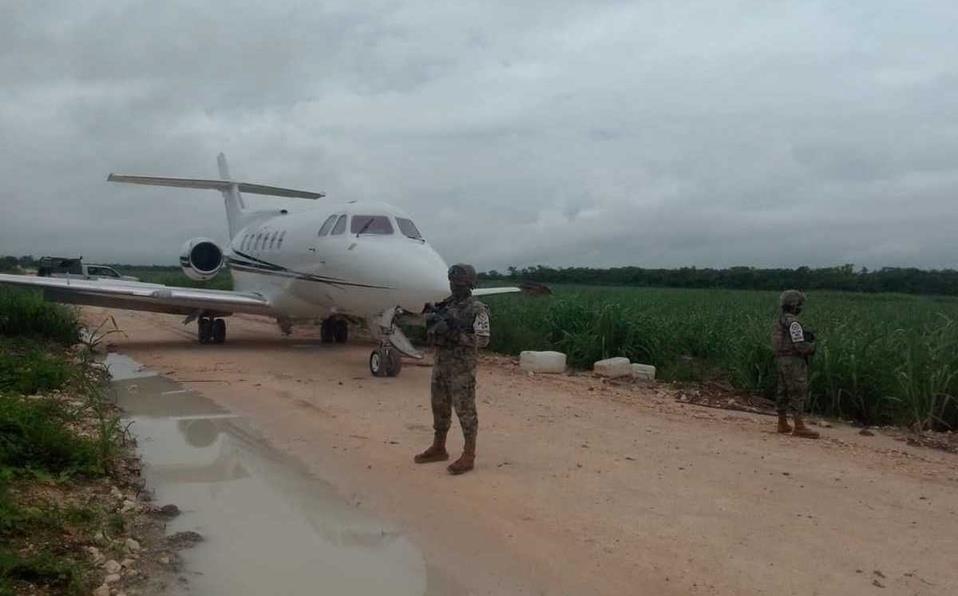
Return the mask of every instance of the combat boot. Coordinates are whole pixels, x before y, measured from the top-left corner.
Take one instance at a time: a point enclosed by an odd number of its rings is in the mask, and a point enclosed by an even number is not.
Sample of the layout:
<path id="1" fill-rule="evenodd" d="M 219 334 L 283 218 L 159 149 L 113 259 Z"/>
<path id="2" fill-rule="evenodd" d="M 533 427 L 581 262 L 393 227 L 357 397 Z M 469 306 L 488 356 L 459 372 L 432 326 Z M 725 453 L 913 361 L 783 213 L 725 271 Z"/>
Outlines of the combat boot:
<path id="1" fill-rule="evenodd" d="M 458 475 L 466 473 L 474 468 L 476 445 L 476 436 L 470 438 L 466 438 L 462 455 L 457 461 L 447 467 L 448 471 L 453 475 Z"/>
<path id="2" fill-rule="evenodd" d="M 816 439 L 820 437 L 819 433 L 805 426 L 802 416 L 799 414 L 794 415 L 795 428 L 791 435 L 804 438 Z"/>
<path id="3" fill-rule="evenodd" d="M 447 431 L 435 431 L 434 438 L 432 445 L 423 452 L 414 456 L 414 462 L 418 464 L 438 462 L 449 460 L 449 455 L 445 447 Z"/>
<path id="4" fill-rule="evenodd" d="M 778 427 L 777 432 L 784 434 L 791 433 L 793 429 L 789 424 L 785 413 L 780 413 L 778 416 Z"/>

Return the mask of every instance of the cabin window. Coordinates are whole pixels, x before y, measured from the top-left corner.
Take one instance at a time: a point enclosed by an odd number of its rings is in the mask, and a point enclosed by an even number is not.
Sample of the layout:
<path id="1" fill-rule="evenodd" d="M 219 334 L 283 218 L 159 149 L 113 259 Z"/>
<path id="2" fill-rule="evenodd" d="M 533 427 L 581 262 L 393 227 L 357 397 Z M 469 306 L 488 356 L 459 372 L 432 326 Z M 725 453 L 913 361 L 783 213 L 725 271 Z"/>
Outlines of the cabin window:
<path id="1" fill-rule="evenodd" d="M 249 249 L 250 242 L 251 236 L 250 234 L 246 234 L 244 237 L 243 242 L 241 248 L 241 250 L 245 251 Z"/>
<path id="2" fill-rule="evenodd" d="M 410 219 L 404 218 L 396 218 L 396 221 L 402 234 L 411 239 L 422 240 L 423 238 L 421 234 L 415 225 Z"/>
<path id="3" fill-rule="evenodd" d="M 338 215 L 331 215 L 323 224 L 320 229 L 318 233 L 319 237 L 325 236 L 329 233 L 333 226 L 337 222 Z"/>
<path id="4" fill-rule="evenodd" d="M 345 215 L 340 215 L 335 225 L 332 230 L 331 235 L 339 235 L 343 234 L 346 228 L 347 216 Z"/>
<path id="5" fill-rule="evenodd" d="M 379 215 L 353 215 L 350 229 L 351 233 L 356 235 L 363 234 L 388 235 L 393 233 L 393 227 L 388 217 Z"/>
<path id="6" fill-rule="evenodd" d="M 269 245 L 269 249 L 273 251 L 275 244 L 278 237 L 279 233 L 278 231 L 274 231 L 270 238 Z"/>
<path id="7" fill-rule="evenodd" d="M 276 247 L 278 251 L 282 246 L 286 232 L 285 230 L 280 233 L 278 240 L 277 245 Z"/>
<path id="8" fill-rule="evenodd" d="M 254 249 L 258 251 L 262 249 L 263 243 L 262 244 L 263 235 L 262 233 L 258 233 L 256 237 L 256 239 Z"/>
<path id="9" fill-rule="evenodd" d="M 106 268 L 102 267 L 89 267 L 88 270 L 89 275 L 93 276 L 112 277 L 119 277 L 117 273 L 111 269 Z"/>

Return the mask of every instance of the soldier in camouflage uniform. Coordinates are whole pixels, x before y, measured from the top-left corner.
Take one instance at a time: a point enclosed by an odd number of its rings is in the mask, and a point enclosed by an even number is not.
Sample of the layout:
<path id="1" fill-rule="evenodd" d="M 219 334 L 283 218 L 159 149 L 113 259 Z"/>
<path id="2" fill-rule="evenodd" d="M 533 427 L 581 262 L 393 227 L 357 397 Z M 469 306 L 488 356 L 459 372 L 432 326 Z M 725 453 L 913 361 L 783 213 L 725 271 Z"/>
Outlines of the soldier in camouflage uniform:
<path id="1" fill-rule="evenodd" d="M 459 419 L 465 440 L 462 456 L 447 468 L 454 476 L 472 470 L 474 465 L 478 424 L 475 401 L 476 373 L 479 349 L 487 346 L 490 338 L 489 309 L 470 294 L 477 281 L 476 270 L 470 265 L 458 264 L 450 267 L 448 275 L 452 296 L 431 309 L 426 315 L 427 339 L 436 349 L 431 386 L 431 403 L 434 421 L 434 440 L 432 445 L 413 459 L 417 464 L 449 460 L 445 445 L 447 433 L 451 425 L 451 412 L 454 408 Z"/>
<path id="2" fill-rule="evenodd" d="M 806 295 L 796 290 L 787 290 L 780 295 L 781 313 L 773 325 L 772 344 L 775 356 L 777 372 L 777 389 L 778 433 L 791 433 L 795 436 L 810 438 L 818 438 L 819 434 L 805 426 L 803 419 L 803 410 L 808 394 L 808 363 L 816 349 L 814 334 L 799 321 L 798 316 L 802 311 Z M 787 415 L 790 411 L 795 422 L 794 431 L 788 422 Z"/>

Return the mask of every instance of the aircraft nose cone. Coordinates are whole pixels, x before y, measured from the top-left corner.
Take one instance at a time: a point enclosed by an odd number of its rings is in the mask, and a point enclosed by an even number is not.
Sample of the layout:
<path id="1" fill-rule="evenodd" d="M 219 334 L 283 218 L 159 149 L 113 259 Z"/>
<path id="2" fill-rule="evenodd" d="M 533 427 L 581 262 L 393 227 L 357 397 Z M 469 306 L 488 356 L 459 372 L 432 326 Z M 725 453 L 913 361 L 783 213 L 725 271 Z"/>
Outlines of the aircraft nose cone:
<path id="1" fill-rule="evenodd" d="M 387 245 L 376 247 L 364 247 L 364 254 L 368 263 L 373 263 L 364 278 L 391 289 L 390 296 L 393 306 L 398 305 L 409 312 L 419 313 L 427 303 L 439 302 L 450 295 L 446 264 L 430 245 L 408 244 L 401 244 L 397 246 Z"/>
<path id="2" fill-rule="evenodd" d="M 418 268 L 419 270 L 417 287 L 421 288 L 423 304 L 437 302 L 446 298 L 450 293 L 446 264 L 433 250 L 429 258 L 423 260 Z"/>

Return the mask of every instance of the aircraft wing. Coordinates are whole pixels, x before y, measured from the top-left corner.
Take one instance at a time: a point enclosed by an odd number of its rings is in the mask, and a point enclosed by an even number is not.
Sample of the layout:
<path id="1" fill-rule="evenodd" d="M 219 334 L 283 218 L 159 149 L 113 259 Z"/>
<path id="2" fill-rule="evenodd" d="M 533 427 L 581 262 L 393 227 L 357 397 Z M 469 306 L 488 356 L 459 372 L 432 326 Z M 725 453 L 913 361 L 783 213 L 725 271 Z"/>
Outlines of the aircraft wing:
<path id="1" fill-rule="evenodd" d="M 520 287 L 495 287 L 491 288 L 477 288 L 472 290 L 472 295 L 477 297 L 482 296 L 511 293 L 518 293 L 522 291 Z"/>
<path id="2" fill-rule="evenodd" d="M 478 288 L 472 290 L 472 295 L 477 297 L 482 296 L 486 296 L 499 294 L 516 293 L 522 293 L 535 296 L 548 295 L 552 293 L 550 288 L 544 285 L 532 282 L 524 282 L 518 287 L 500 287 Z"/>
<path id="3" fill-rule="evenodd" d="M 257 293 L 174 287 L 150 283 L 99 279 L 38 277 L 22 275 L 0 274 L 0 285 L 7 285 L 42 289 L 46 300 L 63 303 L 88 305 L 174 314 L 192 315 L 201 312 L 217 315 L 244 313 L 269 315 L 272 311 L 268 300 Z"/>

